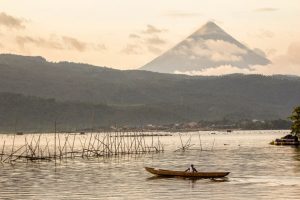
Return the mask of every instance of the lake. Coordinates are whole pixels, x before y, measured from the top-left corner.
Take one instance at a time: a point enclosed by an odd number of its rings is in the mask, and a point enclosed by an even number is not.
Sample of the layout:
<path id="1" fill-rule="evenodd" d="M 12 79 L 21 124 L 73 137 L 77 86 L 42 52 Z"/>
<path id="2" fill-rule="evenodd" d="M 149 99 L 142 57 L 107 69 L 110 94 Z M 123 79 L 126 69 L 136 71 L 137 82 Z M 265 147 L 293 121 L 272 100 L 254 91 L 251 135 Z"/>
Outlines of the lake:
<path id="1" fill-rule="evenodd" d="M 300 149 L 288 146 L 277 146 L 269 145 L 269 142 L 288 133 L 288 131 L 234 131 L 230 133 L 222 132 L 208 132 L 181 133 L 182 143 L 186 143 L 190 139 L 191 148 L 186 151 L 174 151 L 181 147 L 181 141 L 178 133 L 172 133 L 174 136 L 161 136 L 160 141 L 164 146 L 165 151 L 161 153 L 154 153 L 133 155 L 115 156 L 107 158 L 82 159 L 78 158 L 59 163 L 55 166 L 54 162 L 27 163 L 3 164 L 0 168 L 0 199 L 126 199 L 259 199 L 300 199 Z M 144 170 L 144 166 L 177 170 L 185 170 L 192 162 L 199 171 L 231 171 L 227 179 L 211 180 L 207 179 L 193 180 L 177 178 L 155 178 Z M 5 138 L 7 142 L 12 141 L 12 136 L 6 135 L 0 135 L 0 145 Z M 24 135 L 16 136 L 16 143 L 23 141 Z"/>

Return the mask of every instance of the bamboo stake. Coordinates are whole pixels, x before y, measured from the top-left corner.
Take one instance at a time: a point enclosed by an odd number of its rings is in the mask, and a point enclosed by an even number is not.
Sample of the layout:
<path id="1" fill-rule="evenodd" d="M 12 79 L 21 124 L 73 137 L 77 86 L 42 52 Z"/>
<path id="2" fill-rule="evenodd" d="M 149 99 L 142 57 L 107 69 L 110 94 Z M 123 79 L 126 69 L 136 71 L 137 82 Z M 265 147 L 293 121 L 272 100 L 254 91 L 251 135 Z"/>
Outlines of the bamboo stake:
<path id="1" fill-rule="evenodd" d="M 55 128 L 54 141 L 54 153 L 55 167 L 56 165 L 56 119 L 55 122 Z"/>
<path id="2" fill-rule="evenodd" d="M 5 146 L 5 140 L 4 140 L 2 149 L 1 158 L 1 163 L 3 158 Z"/>
<path id="3" fill-rule="evenodd" d="M 202 152 L 202 143 L 200 133 L 199 131 L 198 137 L 199 135 L 199 141 L 201 150 Z"/>

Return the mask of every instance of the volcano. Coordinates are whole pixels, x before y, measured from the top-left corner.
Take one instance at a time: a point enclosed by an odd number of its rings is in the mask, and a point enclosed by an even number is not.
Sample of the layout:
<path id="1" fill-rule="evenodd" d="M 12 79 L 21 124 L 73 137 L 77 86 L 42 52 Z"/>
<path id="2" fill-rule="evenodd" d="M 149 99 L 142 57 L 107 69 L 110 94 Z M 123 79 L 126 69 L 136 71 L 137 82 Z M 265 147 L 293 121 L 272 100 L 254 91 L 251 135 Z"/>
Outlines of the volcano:
<path id="1" fill-rule="evenodd" d="M 254 65 L 266 65 L 271 62 L 259 51 L 255 51 L 250 49 L 234 38 L 213 22 L 208 22 L 194 33 L 178 44 L 139 69 L 150 71 L 165 73 L 185 72 L 192 71 L 202 71 L 209 68 L 216 68 L 221 66 L 228 65 L 240 68 L 249 68 Z"/>

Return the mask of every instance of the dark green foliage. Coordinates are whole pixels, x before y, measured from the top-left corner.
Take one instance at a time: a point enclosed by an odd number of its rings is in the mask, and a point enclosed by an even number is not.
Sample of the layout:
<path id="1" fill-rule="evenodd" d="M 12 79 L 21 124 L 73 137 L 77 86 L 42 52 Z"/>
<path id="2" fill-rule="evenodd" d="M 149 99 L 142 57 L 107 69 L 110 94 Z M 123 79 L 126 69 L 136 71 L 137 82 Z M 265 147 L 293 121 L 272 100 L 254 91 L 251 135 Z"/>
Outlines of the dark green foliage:
<path id="1" fill-rule="evenodd" d="M 295 108 L 294 109 L 291 116 L 289 117 L 292 121 L 291 132 L 292 133 L 299 136 L 300 134 L 300 106 L 299 106 Z"/>
<path id="2" fill-rule="evenodd" d="M 202 126 L 201 127 L 214 129 L 232 129 L 253 130 L 284 130 L 289 129 L 291 125 L 291 121 L 279 119 L 275 120 L 255 120 L 243 119 L 236 121 L 224 119 L 223 120 L 213 121 L 201 121 L 198 123 Z"/>
<path id="3" fill-rule="evenodd" d="M 242 119 L 273 120 L 287 117 L 293 107 L 299 104 L 300 98 L 300 77 L 278 76 L 246 75 L 236 74 L 224 76 L 217 76 L 205 77 L 199 76 L 195 77 L 180 75 L 164 74 L 135 70 L 120 71 L 107 68 L 66 62 L 52 63 L 40 57 L 31 57 L 3 54 L 0 58 L 0 92 L 17 93 L 26 96 L 11 97 L 0 105 L 0 118 L 4 120 L 0 123 L 5 123 L 12 127 L 16 124 L 20 125 L 23 119 L 30 114 L 32 123 L 38 124 L 43 128 L 45 123 L 52 127 L 55 117 L 59 117 L 63 124 L 67 124 L 71 128 L 83 127 L 100 126 L 115 124 L 130 125 L 137 125 L 150 123 L 161 124 L 205 120 L 216 121 L 224 118 L 234 121 L 238 121 Z M 13 119 L 8 123 L 5 117 Z"/>
<path id="4" fill-rule="evenodd" d="M 101 104 L 97 105 L 84 103 L 68 102 L 58 102 L 53 99 L 45 99 L 37 97 L 24 96 L 19 94 L 5 93 L 0 93 L 0 131 L 8 131 L 12 132 L 23 131 L 54 131 L 54 122 L 57 121 L 57 128 L 61 131 L 73 131 L 86 129 L 91 130 L 96 130 L 100 128 L 106 128 L 113 125 L 122 126 L 138 127 L 150 124 L 161 125 L 193 121 L 198 121 L 197 114 L 191 110 L 187 110 L 183 107 L 176 108 L 171 105 L 164 105 L 161 107 L 151 105 L 119 106 L 109 106 Z M 268 129 L 288 129 L 291 125 L 291 121 L 281 120 L 266 120 L 262 121 L 256 120 L 239 120 L 237 121 L 224 118 L 222 120 L 212 121 L 207 121 L 203 120 L 198 122 L 199 128 L 228 129 L 247 129 L 251 130 Z M 168 127 L 172 128 L 173 124 Z"/>
<path id="5" fill-rule="evenodd" d="M 113 125 L 122 126 L 141 126 L 148 123 L 155 124 L 166 124 L 174 122 L 178 122 L 187 120 L 182 116 L 180 116 L 181 110 L 178 111 L 171 107 L 166 107 L 164 110 L 156 106 L 146 105 L 124 106 L 110 106 L 102 104 L 94 104 L 70 102 L 59 102 L 53 99 L 44 99 L 42 98 L 9 93 L 0 93 L 0 131 L 9 131 L 13 132 L 22 131 L 54 131 L 54 122 L 57 121 L 57 126 L 59 130 L 66 131 L 73 131 L 85 129 L 97 129 L 103 127 L 109 127 Z"/>

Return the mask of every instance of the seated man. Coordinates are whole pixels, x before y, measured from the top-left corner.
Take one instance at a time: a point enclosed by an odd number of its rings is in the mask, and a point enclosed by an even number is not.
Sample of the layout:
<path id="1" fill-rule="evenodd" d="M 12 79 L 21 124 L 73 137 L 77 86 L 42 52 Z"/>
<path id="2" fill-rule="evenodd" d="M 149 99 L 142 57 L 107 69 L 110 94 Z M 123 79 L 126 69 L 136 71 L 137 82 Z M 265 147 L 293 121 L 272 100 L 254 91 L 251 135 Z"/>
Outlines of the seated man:
<path id="1" fill-rule="evenodd" d="M 192 163 L 189 168 L 184 171 L 186 172 L 190 172 L 191 173 L 198 172 L 194 167 L 194 166 Z"/>

